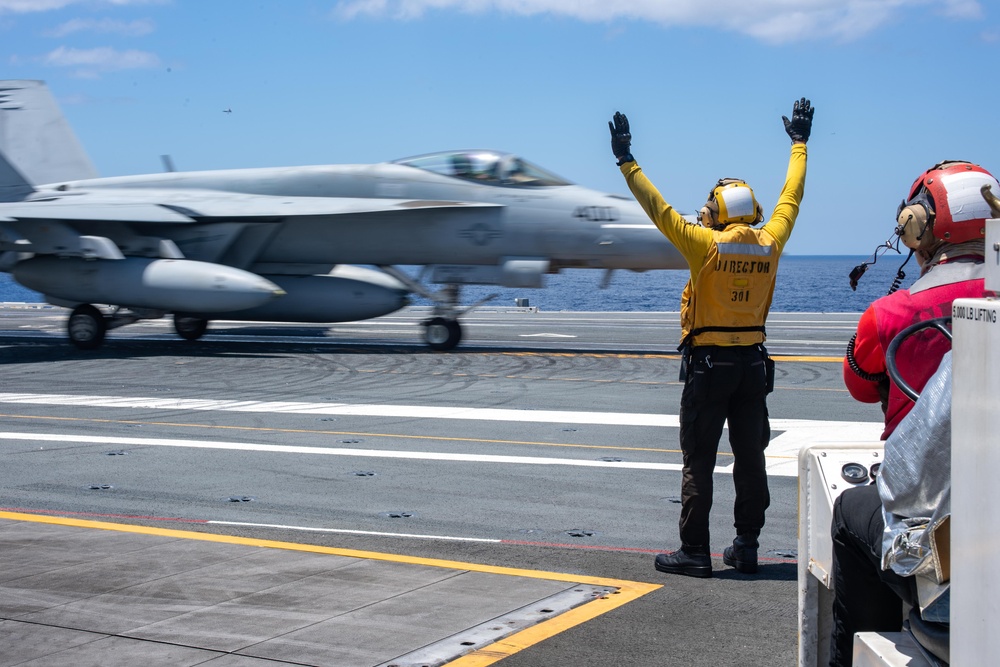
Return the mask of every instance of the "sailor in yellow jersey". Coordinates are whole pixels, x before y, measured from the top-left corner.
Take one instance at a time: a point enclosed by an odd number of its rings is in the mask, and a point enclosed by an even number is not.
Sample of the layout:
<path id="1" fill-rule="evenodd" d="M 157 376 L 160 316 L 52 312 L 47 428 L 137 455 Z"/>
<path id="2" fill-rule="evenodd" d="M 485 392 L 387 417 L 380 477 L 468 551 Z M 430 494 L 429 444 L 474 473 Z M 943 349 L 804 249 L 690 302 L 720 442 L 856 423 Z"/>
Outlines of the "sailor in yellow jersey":
<path id="1" fill-rule="evenodd" d="M 756 573 L 758 541 L 770 500 L 764 459 L 769 433 L 766 397 L 773 387 L 773 365 L 765 348 L 765 324 L 772 299 L 779 258 L 791 234 L 804 190 L 808 142 L 814 110 L 807 98 L 794 102 L 791 120 L 782 116 L 792 147 L 785 184 L 771 217 L 760 229 L 752 227 L 763 220 L 763 213 L 750 187 L 740 179 L 720 179 L 699 214 L 700 226 L 686 221 L 662 196 L 646 177 L 630 152 L 631 136 L 627 117 L 618 112 L 610 123 L 612 151 L 632 193 L 654 223 L 687 260 L 691 276 L 681 298 L 682 357 L 681 378 L 684 383 L 680 411 L 680 442 L 684 460 L 679 550 L 657 555 L 654 566 L 660 571 L 698 577 L 712 576 L 709 521 L 713 492 L 713 472 L 723 428 L 727 419 L 734 462 L 736 539 L 723 553 L 725 563 L 744 573 Z"/>

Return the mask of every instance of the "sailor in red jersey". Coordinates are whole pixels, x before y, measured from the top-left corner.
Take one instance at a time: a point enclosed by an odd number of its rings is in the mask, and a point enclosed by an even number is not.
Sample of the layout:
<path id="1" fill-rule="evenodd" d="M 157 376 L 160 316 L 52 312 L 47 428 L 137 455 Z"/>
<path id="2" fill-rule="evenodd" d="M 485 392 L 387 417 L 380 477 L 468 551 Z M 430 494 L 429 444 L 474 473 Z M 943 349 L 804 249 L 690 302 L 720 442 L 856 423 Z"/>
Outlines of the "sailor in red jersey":
<path id="1" fill-rule="evenodd" d="M 895 291 L 873 302 L 860 318 L 857 331 L 848 346 L 843 369 L 845 384 L 853 397 L 861 402 L 881 403 L 885 418 L 884 441 L 915 404 L 887 377 L 886 351 L 894 336 L 910 325 L 925 320 L 951 315 L 952 300 L 965 297 L 982 297 L 984 292 L 984 272 L 985 220 L 991 217 L 990 209 L 981 192 L 982 185 L 990 185 L 993 193 L 1000 193 L 998 181 L 982 167 L 964 161 L 946 161 L 932 167 L 917 178 L 898 210 L 896 234 L 916 257 L 921 269 L 921 277 L 907 290 Z M 906 339 L 897 351 L 896 364 L 903 379 L 918 393 L 937 368 L 942 357 L 950 348 L 950 342 L 938 331 L 927 329 Z M 863 265 L 852 274 L 852 285 L 864 269 Z"/>

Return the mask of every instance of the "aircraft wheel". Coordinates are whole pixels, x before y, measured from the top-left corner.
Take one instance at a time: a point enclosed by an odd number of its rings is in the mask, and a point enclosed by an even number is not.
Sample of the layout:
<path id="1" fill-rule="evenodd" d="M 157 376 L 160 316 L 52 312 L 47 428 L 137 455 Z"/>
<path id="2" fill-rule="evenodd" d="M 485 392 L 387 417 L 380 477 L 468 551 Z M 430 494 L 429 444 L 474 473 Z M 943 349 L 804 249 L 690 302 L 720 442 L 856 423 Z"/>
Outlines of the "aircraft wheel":
<path id="1" fill-rule="evenodd" d="M 187 340 L 192 341 L 199 340 L 207 330 L 208 320 L 188 315 L 174 314 L 174 328 L 178 335 Z"/>
<path id="2" fill-rule="evenodd" d="M 434 350 L 443 351 L 451 350 L 457 346 L 461 340 L 462 336 L 461 326 L 457 320 L 447 319 L 440 317 L 435 317 L 425 323 L 425 339 L 428 345 Z"/>
<path id="3" fill-rule="evenodd" d="M 78 349 L 85 350 L 97 349 L 103 343 L 107 329 L 107 320 L 100 310 L 89 304 L 84 304 L 76 307 L 70 315 L 67 324 L 68 335 L 71 341 Z"/>

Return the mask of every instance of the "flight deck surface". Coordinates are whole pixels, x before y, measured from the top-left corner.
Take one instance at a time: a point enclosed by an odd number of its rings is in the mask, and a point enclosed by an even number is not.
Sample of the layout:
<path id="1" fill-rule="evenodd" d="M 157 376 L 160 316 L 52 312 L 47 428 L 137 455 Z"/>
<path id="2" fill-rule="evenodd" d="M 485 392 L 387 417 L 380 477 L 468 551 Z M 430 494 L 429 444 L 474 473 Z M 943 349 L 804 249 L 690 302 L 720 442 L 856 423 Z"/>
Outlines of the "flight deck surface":
<path id="1" fill-rule="evenodd" d="M 881 430 L 879 407 L 855 403 L 842 387 L 841 359 L 858 314 L 771 314 L 768 346 L 777 363 L 776 389 L 769 400 L 773 434 L 767 451 L 772 500 L 761 541 L 760 574 L 744 575 L 722 565 L 720 553 L 732 538 L 731 458 L 724 436 L 720 447 L 712 527 L 715 577 L 706 580 L 664 575 L 651 567 L 654 554 L 676 547 L 680 481 L 676 418 L 679 396 L 676 313 L 545 313 L 523 308 L 474 311 L 467 319 L 464 345 L 449 353 L 429 352 L 419 337 L 420 308 L 365 322 L 324 326 L 218 322 L 200 342 L 180 341 L 165 320 L 114 329 L 101 350 L 80 353 L 65 340 L 65 310 L 7 304 L 0 309 L 0 422 L 0 452 L 4 465 L 0 543 L 6 566 L 0 584 L 0 631 L 6 638 L 0 665 L 84 664 L 94 650 L 142 656 L 142 664 L 264 665 L 501 664 L 506 666 L 792 664 L 796 655 L 797 450 L 803 443 L 876 440 Z"/>

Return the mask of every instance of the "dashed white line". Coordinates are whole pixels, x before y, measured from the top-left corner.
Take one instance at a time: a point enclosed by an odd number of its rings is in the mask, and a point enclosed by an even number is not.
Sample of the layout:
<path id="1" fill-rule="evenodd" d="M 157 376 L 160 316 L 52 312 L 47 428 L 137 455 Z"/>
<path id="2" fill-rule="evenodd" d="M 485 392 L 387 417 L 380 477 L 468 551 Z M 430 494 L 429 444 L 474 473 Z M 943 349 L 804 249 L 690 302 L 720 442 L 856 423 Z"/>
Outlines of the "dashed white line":
<path id="1" fill-rule="evenodd" d="M 369 531 L 346 529 L 323 528 L 289 525 L 226 521 L 220 520 L 207 520 L 207 524 L 278 529 L 308 532 L 314 532 L 373 536 L 403 538 L 428 539 L 451 541 L 493 543 L 501 543 L 505 541 L 498 538 L 478 538 L 442 535 L 398 533 L 377 531 Z"/>
<path id="2" fill-rule="evenodd" d="M 0 440 L 73 443 L 86 443 L 110 445 L 177 447 L 297 454 L 306 454 L 418 460 L 539 465 L 555 465 L 679 471 L 681 464 L 623 461 L 610 461 L 541 457 L 469 454 L 347 448 L 318 447 L 211 441 L 204 440 L 143 438 L 108 436 L 90 436 L 75 434 L 10 433 L 0 433 Z M 720 472 L 726 471 L 719 467 Z"/>

